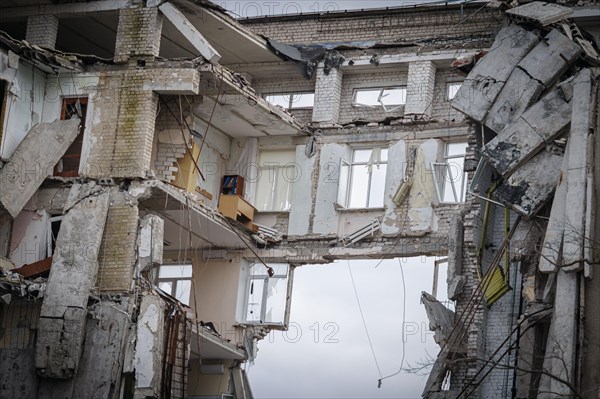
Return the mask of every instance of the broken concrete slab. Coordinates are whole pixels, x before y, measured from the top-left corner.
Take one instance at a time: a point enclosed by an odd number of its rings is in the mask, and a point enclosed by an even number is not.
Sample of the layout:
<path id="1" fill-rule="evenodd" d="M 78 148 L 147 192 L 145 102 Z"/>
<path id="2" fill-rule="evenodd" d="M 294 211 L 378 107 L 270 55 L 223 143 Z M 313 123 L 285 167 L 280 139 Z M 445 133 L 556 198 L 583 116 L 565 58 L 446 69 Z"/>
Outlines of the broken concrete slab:
<path id="1" fill-rule="evenodd" d="M 131 321 L 128 315 L 129 298 L 120 296 L 119 300 L 104 300 L 91 307 L 86 325 L 86 339 L 79 369 L 75 378 L 73 398 L 101 398 L 114 399 L 120 396 L 115 387 L 119 387 L 122 376 L 122 367 L 123 349 Z"/>
<path id="2" fill-rule="evenodd" d="M 573 13 L 573 9 L 556 4 L 536 1 L 516 7 L 515 7 L 506 11 L 508 17 L 517 21 L 528 22 L 534 21 L 543 26 L 549 25 L 567 18 Z"/>
<path id="3" fill-rule="evenodd" d="M 7 163 L 0 171 L 0 204 L 13 218 L 17 217 L 23 208 L 43 182 L 52 172 L 55 166 L 78 135 L 80 127 L 80 121 L 77 117 L 69 120 L 57 120 L 51 123 L 39 123 L 34 126 L 19 145 Z"/>
<path id="4" fill-rule="evenodd" d="M 533 104 L 538 100 L 542 92 L 543 88 L 542 84 L 538 81 L 532 78 L 524 71 L 517 67 L 513 71 L 491 108 L 488 116 L 485 121 L 485 125 L 497 133 L 501 132 L 505 127 L 511 123 Z"/>
<path id="5" fill-rule="evenodd" d="M 536 35 L 516 25 L 511 25 L 500 30 L 489 52 L 472 70 L 451 102 L 451 106 L 477 121 L 483 122 L 493 104 L 516 65 L 522 60 L 540 40 Z"/>
<path id="6" fill-rule="evenodd" d="M 519 168 L 547 144 L 562 134 L 570 122 L 572 105 L 564 99 L 562 87 L 558 87 L 528 109 L 522 116 L 503 130 L 493 139 L 482 148 L 482 156 L 505 178 Z"/>
<path id="7" fill-rule="evenodd" d="M 453 330 L 454 326 L 455 313 L 446 307 L 434 297 L 426 292 L 422 292 L 421 301 L 425 308 L 427 316 L 429 320 L 429 329 L 435 333 L 434 338 L 435 342 L 441 347 L 444 347 L 448 341 Z"/>
<path id="8" fill-rule="evenodd" d="M 82 351 L 89 294 L 95 282 L 98 268 L 98 253 L 108 211 L 109 193 L 107 189 L 92 196 L 80 197 L 78 201 L 64 217 L 58 236 L 45 295 L 40 315 L 40 326 L 36 348 L 36 368 L 39 375 L 52 378 L 65 379 L 71 378 L 76 374 Z M 75 192 L 88 192 L 77 184 L 73 187 Z"/>
<path id="9" fill-rule="evenodd" d="M 585 226 L 588 167 L 587 150 L 589 132 L 592 115 L 591 101 L 592 81 L 590 69 L 583 69 L 574 80 L 572 107 L 572 119 L 569 140 L 569 157 L 567 175 L 567 190 L 566 199 L 565 222 L 562 253 L 564 270 L 573 272 L 581 270 L 584 266 Z"/>
<path id="10" fill-rule="evenodd" d="M 557 30 L 552 30 L 546 37 L 544 41 L 536 45 L 519 63 L 513 71 L 493 105 L 485 121 L 486 126 L 498 133 L 511 123 L 536 101 L 542 92 L 567 70 L 581 53 L 581 48 Z"/>
<path id="11" fill-rule="evenodd" d="M 528 217 L 533 215 L 545 204 L 556 188 L 556 178 L 559 174 L 563 158 L 563 154 L 559 151 L 555 151 L 551 149 L 546 149 L 535 156 L 503 182 L 493 194 L 495 199 L 519 213 Z"/>
<path id="12" fill-rule="evenodd" d="M 554 28 L 548 35 L 547 34 L 544 40 L 535 47 L 531 51 L 517 66 L 527 73 L 534 79 L 546 86 L 552 83 L 567 70 L 582 52 L 581 47 Z"/>
<path id="13" fill-rule="evenodd" d="M 572 396 L 573 392 L 569 386 L 561 381 L 565 381 L 574 386 L 574 368 L 576 367 L 577 321 L 579 317 L 578 305 L 579 299 L 579 276 L 574 273 L 567 273 L 563 270 L 559 270 L 556 277 L 556 290 L 553 313 L 547 342 L 543 368 L 547 373 L 542 373 L 539 392 L 547 392 L 541 397 L 548 398 L 560 398 Z"/>
<path id="14" fill-rule="evenodd" d="M 158 396 L 160 389 L 161 366 L 163 359 L 163 340 L 164 330 L 161 326 L 165 311 L 162 300 L 157 296 L 148 294 L 143 296 L 140 308 L 139 316 L 137 324 L 137 338 L 134 361 L 136 380 L 136 397 L 154 397 Z"/>

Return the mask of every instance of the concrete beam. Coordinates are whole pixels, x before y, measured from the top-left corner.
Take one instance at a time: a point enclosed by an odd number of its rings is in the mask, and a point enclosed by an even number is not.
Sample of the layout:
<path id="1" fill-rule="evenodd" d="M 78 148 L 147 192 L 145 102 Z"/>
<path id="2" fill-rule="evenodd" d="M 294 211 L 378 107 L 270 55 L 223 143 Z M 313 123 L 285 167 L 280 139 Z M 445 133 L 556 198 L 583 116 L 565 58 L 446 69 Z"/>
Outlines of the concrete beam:
<path id="1" fill-rule="evenodd" d="M 35 364 L 38 374 L 44 377 L 60 379 L 70 379 L 76 374 L 83 349 L 88 302 L 90 291 L 95 283 L 98 266 L 98 255 L 107 215 L 109 202 L 109 191 L 90 182 L 88 185 L 75 184 L 72 188 L 68 211 L 63 219 L 58 236 L 50 273 L 40 315 Z"/>
<path id="2" fill-rule="evenodd" d="M 80 121 L 77 117 L 66 121 L 55 121 L 51 123 L 39 123 L 34 126 L 19 145 L 7 163 L 0 171 L 0 205 L 14 218 L 18 215 L 47 177 L 53 173 L 53 169 L 63 155 L 79 134 Z"/>
<path id="3" fill-rule="evenodd" d="M 471 71 L 451 103 L 454 108 L 464 113 L 473 119 L 480 122 L 484 120 L 514 68 L 539 41 L 538 37 L 533 33 L 525 30 L 517 25 L 510 25 L 499 32 L 489 52 Z"/>
<path id="4" fill-rule="evenodd" d="M 5 21 L 35 16 L 52 15 L 58 16 L 62 18 L 67 17 L 78 17 L 90 13 L 105 11 L 111 11 L 129 7 L 130 0 L 113 0 L 109 1 L 101 0 L 100 1 L 80 2 L 75 2 L 56 4 L 47 4 L 31 6 L 4 7 L 0 8 L 0 21 Z"/>
<path id="5" fill-rule="evenodd" d="M 356 69 L 366 69 L 381 68 L 385 66 L 396 66 L 399 64 L 407 64 L 413 62 L 426 61 L 430 61 L 440 66 L 446 66 L 456 58 L 472 56 L 476 53 L 472 50 L 461 50 L 454 51 L 441 51 L 418 53 L 395 54 L 385 55 L 381 55 L 379 59 L 379 66 L 375 67 L 371 62 L 372 56 L 363 56 L 348 58 L 342 65 L 342 70 L 350 72 Z"/>
<path id="6" fill-rule="evenodd" d="M 498 135 L 482 148 L 482 154 L 495 169 L 505 178 L 519 168 L 546 145 L 561 134 L 571 121 L 571 104 L 565 100 L 564 90 L 559 87 L 541 99 L 514 122 L 501 131 Z"/>
<path id="7" fill-rule="evenodd" d="M 584 265 L 584 247 L 586 243 L 585 230 L 586 202 L 587 192 L 588 162 L 587 157 L 588 151 L 587 147 L 590 130 L 590 122 L 592 114 L 591 101 L 591 94 L 592 84 L 591 73 L 589 69 L 584 69 L 579 73 L 574 82 L 572 105 L 572 119 L 569 140 L 569 158 L 567 174 L 567 187 L 565 217 L 562 254 L 565 271 L 580 271 Z M 588 240 L 587 244 L 591 245 Z"/>
<path id="8" fill-rule="evenodd" d="M 142 86 L 145 91 L 153 91 L 159 94 L 170 95 L 198 95 L 200 88 L 200 73 L 196 70 L 192 68 L 167 68 L 161 69 L 149 70 L 147 79 Z"/>
<path id="9" fill-rule="evenodd" d="M 159 6 L 159 9 L 163 14 L 189 42 L 205 59 L 214 64 L 218 62 L 221 58 L 221 56 L 210 44 L 196 28 L 185 16 L 182 12 L 170 3 L 165 3 Z"/>

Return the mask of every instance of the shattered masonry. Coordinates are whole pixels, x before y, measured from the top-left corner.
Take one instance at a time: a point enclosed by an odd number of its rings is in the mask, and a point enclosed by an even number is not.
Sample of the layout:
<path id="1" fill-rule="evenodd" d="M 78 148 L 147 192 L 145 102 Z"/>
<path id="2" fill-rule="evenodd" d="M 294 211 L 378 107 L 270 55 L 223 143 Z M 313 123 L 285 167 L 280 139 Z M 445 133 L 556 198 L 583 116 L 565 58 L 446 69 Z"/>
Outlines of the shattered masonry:
<path id="1" fill-rule="evenodd" d="M 390 258 L 426 255 L 448 257 L 448 297 L 456 303 L 454 312 L 425 291 L 421 298 L 440 349 L 422 394 L 427 398 L 507 398 L 598 397 L 600 378 L 595 362 L 600 355 L 600 282 L 593 269 L 598 262 L 597 143 L 600 61 L 600 6 L 590 1 L 556 3 L 499 1 L 235 19 L 219 6 L 205 0 L 118 0 L 107 2 L 33 0 L 26 5 L 0 6 L 0 367 L 0 398 L 133 398 L 254 397 L 242 364 L 255 360 L 258 342 L 272 330 L 288 329 L 294 269 L 307 264 L 326 264 L 338 259 Z"/>

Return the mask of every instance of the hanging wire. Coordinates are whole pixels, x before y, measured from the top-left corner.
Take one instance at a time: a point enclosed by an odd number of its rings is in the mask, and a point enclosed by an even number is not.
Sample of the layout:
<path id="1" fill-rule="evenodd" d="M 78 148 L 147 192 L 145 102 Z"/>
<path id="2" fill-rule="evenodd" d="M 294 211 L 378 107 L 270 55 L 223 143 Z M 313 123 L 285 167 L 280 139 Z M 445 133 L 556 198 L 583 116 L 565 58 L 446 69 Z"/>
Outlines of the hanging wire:
<path id="1" fill-rule="evenodd" d="M 382 374 L 374 349 L 370 336 L 363 312 L 358 293 L 356 287 L 355 281 L 353 276 L 349 260 L 346 258 L 347 265 L 351 280 L 355 296 L 358 306 L 362 320 L 363 325 L 368 341 L 373 358 L 379 374 L 380 378 L 382 378 Z"/>

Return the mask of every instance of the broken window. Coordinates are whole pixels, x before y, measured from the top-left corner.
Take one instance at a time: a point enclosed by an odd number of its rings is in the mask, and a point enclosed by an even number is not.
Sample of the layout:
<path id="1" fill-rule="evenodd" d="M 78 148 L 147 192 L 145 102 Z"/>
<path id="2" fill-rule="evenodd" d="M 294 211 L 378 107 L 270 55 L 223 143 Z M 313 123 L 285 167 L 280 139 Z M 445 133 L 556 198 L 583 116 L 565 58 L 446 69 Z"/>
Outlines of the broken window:
<path id="1" fill-rule="evenodd" d="M 295 157 L 295 150 L 280 150 L 276 151 L 264 151 L 259 154 L 259 167 L 260 173 L 257 186 L 255 206 L 258 211 L 289 211 L 291 204 L 292 188 L 293 182 L 297 180 L 299 171 L 294 163 Z"/>
<path id="2" fill-rule="evenodd" d="M 5 116 L 6 104 L 8 89 L 8 82 L 0 79 L 0 146 L 2 143 Z"/>
<path id="3" fill-rule="evenodd" d="M 158 287 L 164 292 L 172 296 L 185 305 L 189 305 L 191 292 L 192 280 L 192 265 L 163 265 L 159 268 Z"/>
<path id="4" fill-rule="evenodd" d="M 353 97 L 353 105 L 360 107 L 382 107 L 387 113 L 397 109 L 406 103 L 406 87 L 390 87 L 386 88 L 355 89 Z"/>
<path id="5" fill-rule="evenodd" d="M 245 311 L 245 321 L 251 323 L 260 323 L 281 324 L 285 324 L 288 293 L 288 287 L 290 268 L 288 264 L 268 264 L 274 271 L 273 276 L 269 277 L 267 268 L 262 263 L 252 264 L 249 270 L 247 285 L 247 291 Z"/>
<path id="6" fill-rule="evenodd" d="M 271 103 L 279 106 L 287 110 L 300 109 L 312 108 L 314 105 L 315 96 L 314 92 L 300 92 L 296 93 L 271 94 L 266 96 L 266 100 Z"/>
<path id="7" fill-rule="evenodd" d="M 461 203 L 465 201 L 466 193 L 467 176 L 464 167 L 466 151 L 468 143 L 464 142 L 458 143 L 447 143 L 445 150 L 445 155 L 442 162 L 433 163 L 432 168 L 434 175 L 434 181 L 436 188 L 436 192 L 440 203 Z"/>
<path id="8" fill-rule="evenodd" d="M 58 163 L 55 168 L 54 173 L 55 176 L 68 177 L 75 177 L 79 176 L 79 169 L 83 144 L 83 134 L 85 127 L 85 123 L 87 110 L 88 100 L 87 98 L 64 98 L 61 111 L 61 120 L 69 120 L 75 116 L 79 116 L 81 123 L 79 133 L 77 137 L 67 150 L 65 154 Z"/>
<path id="9" fill-rule="evenodd" d="M 337 201 L 338 205 L 347 208 L 378 208 L 383 206 L 388 157 L 388 149 L 381 147 L 375 147 L 371 148 L 353 149 L 351 162 L 342 159 L 340 167 L 338 192 Z"/>
<path id="10" fill-rule="evenodd" d="M 454 83 L 449 83 L 447 86 L 447 98 L 448 100 L 452 100 L 456 95 L 462 85 L 462 83 L 461 82 L 458 82 Z"/>

